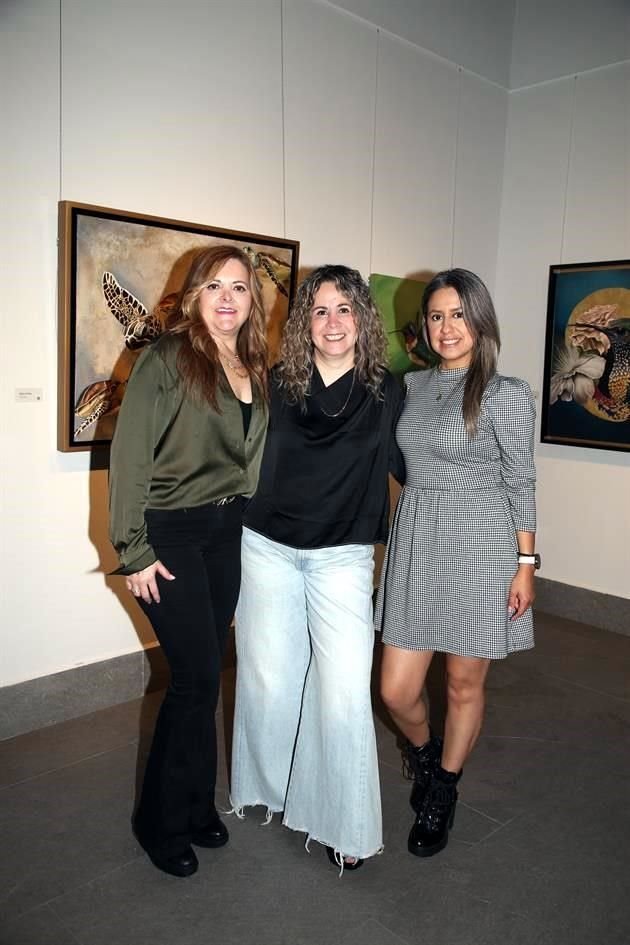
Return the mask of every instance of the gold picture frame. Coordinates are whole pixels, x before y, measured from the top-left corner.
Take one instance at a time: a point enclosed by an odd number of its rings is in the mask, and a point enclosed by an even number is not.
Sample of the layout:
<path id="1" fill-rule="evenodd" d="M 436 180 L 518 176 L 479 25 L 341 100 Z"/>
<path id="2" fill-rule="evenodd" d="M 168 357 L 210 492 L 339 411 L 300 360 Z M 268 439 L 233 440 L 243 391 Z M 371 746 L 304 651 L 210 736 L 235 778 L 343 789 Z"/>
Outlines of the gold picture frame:
<path id="1" fill-rule="evenodd" d="M 233 243 L 250 254 L 261 280 L 271 360 L 275 360 L 283 327 L 297 283 L 299 242 L 278 237 L 205 225 L 70 201 L 59 202 L 58 429 L 57 449 L 65 453 L 109 447 L 127 379 L 140 350 L 159 334 L 195 253 L 209 246 Z"/>

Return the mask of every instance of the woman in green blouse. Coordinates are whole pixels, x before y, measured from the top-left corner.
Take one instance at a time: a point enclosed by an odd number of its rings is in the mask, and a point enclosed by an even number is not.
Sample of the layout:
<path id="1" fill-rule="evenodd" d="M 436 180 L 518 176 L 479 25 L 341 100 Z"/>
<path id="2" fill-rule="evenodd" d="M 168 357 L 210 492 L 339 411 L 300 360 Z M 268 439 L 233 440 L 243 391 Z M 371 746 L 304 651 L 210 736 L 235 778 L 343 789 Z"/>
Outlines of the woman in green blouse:
<path id="1" fill-rule="evenodd" d="M 134 825 L 137 838 L 157 868 L 177 876 L 191 876 L 199 866 L 192 846 L 219 847 L 228 841 L 228 834 L 215 809 L 216 749 L 215 717 L 223 652 L 239 591 L 242 499 L 255 491 L 267 422 L 265 318 L 259 284 L 248 255 L 231 246 L 206 249 L 193 260 L 165 334 L 140 355 L 129 381 L 112 444 L 110 474 L 110 536 L 121 560 L 120 574 L 150 620 L 170 666 L 171 680 L 159 714 Z"/>

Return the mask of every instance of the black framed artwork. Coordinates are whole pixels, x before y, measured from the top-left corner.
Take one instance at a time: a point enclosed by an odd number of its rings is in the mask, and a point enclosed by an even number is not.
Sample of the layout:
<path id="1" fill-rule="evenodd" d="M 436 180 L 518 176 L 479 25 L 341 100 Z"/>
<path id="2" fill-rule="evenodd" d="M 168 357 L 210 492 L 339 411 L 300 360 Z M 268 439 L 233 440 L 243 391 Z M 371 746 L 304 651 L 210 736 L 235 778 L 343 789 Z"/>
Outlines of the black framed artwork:
<path id="1" fill-rule="evenodd" d="M 541 440 L 548 443 L 623 451 L 630 450 L 630 260 L 550 266 L 549 278 L 544 379 L 542 405 Z"/>

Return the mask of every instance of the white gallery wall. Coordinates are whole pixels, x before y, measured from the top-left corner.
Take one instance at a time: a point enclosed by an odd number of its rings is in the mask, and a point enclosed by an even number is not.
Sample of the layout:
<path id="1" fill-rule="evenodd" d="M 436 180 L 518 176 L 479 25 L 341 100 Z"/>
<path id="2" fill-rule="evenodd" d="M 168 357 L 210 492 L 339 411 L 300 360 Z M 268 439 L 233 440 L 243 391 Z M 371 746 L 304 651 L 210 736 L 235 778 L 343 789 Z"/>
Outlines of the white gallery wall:
<path id="1" fill-rule="evenodd" d="M 540 386 L 547 265 L 562 260 L 627 255 L 627 139 L 616 158 L 606 153 L 606 175 L 592 175 L 588 122 L 604 120 L 594 72 L 578 100 L 572 77 L 526 91 L 508 92 L 513 21 L 522 3 L 484 2 L 379 0 L 181 0 L 176 6 L 164 0 L 2 0 L 0 50 L 2 233 L 0 310 L 2 318 L 2 500 L 0 686 L 134 651 L 152 641 L 150 629 L 117 580 L 106 576 L 116 563 L 107 539 L 107 471 L 90 469 L 89 455 L 56 452 L 56 253 L 57 201 L 65 199 L 300 239 L 302 267 L 339 260 L 370 271 L 409 276 L 455 264 L 473 267 L 499 294 L 506 368 Z M 611 453 L 566 457 L 541 449 L 541 527 L 546 577 L 627 596 L 622 542 L 603 542 L 587 568 L 575 536 L 591 540 L 585 528 L 566 542 L 565 520 L 587 515 L 588 528 L 620 520 L 617 502 L 629 465 Z M 610 123 L 616 147 L 629 119 L 617 103 Z M 574 472 L 576 466 L 601 493 L 598 513 Z M 18 403 L 15 388 L 42 388 L 41 402 Z M 602 199 L 611 215 L 610 229 L 596 217 Z M 586 219 L 603 238 L 584 244 Z M 620 80 L 612 69 L 608 81 L 618 103 Z M 569 235 L 566 192 L 577 231 Z M 534 215 L 541 203 L 544 225 Z M 521 213 L 529 228 L 520 234 Z M 573 155 L 579 141 L 587 151 Z M 561 500 L 567 513 L 557 520 Z"/>
<path id="2" fill-rule="evenodd" d="M 59 455 L 55 448 L 56 349 L 56 201 L 66 199 L 297 238 L 304 268 L 330 260 L 397 275 L 450 265 L 456 248 L 459 262 L 472 257 L 484 277 L 494 282 L 499 226 L 498 184 L 502 176 L 507 91 L 321 0 L 182 0 L 175 10 L 169 0 L 17 0 L 2 7 L 3 30 L 4 166 L 3 286 L 1 296 L 6 344 L 3 353 L 3 490 L 2 603 L 0 684 L 8 684 L 133 651 L 152 640 L 149 628 L 117 580 L 105 576 L 116 564 L 106 536 L 106 471 L 90 471 L 88 454 Z M 16 403 L 15 388 L 41 387 L 41 403 Z M 471 149 L 480 172 L 473 177 L 459 153 Z M 491 195 L 491 209 L 478 205 L 478 188 Z M 476 237 L 476 222 L 484 233 L 483 246 Z"/>
<path id="3" fill-rule="evenodd" d="M 630 62 L 624 62 L 512 92 L 510 98 L 497 279 L 497 303 L 504 327 L 502 370 L 525 377 L 538 392 L 542 386 L 548 273 L 550 264 L 630 259 Z M 537 543 L 544 558 L 543 576 L 572 585 L 629 598 L 630 590 L 630 456 L 626 453 L 544 444 L 537 445 L 539 531 Z"/>

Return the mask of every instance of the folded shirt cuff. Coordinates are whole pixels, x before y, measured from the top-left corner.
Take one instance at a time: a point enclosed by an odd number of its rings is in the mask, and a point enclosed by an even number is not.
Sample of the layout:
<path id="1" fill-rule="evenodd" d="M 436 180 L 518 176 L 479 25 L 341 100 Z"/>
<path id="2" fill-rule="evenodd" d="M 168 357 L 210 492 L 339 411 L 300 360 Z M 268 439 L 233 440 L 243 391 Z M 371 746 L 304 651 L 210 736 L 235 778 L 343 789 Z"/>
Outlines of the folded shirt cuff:
<path id="1" fill-rule="evenodd" d="M 148 549 L 142 556 L 127 564 L 121 564 L 119 568 L 109 573 L 109 576 L 120 575 L 130 575 L 142 570 L 154 563 L 157 559 L 155 554 L 152 549 Z"/>

